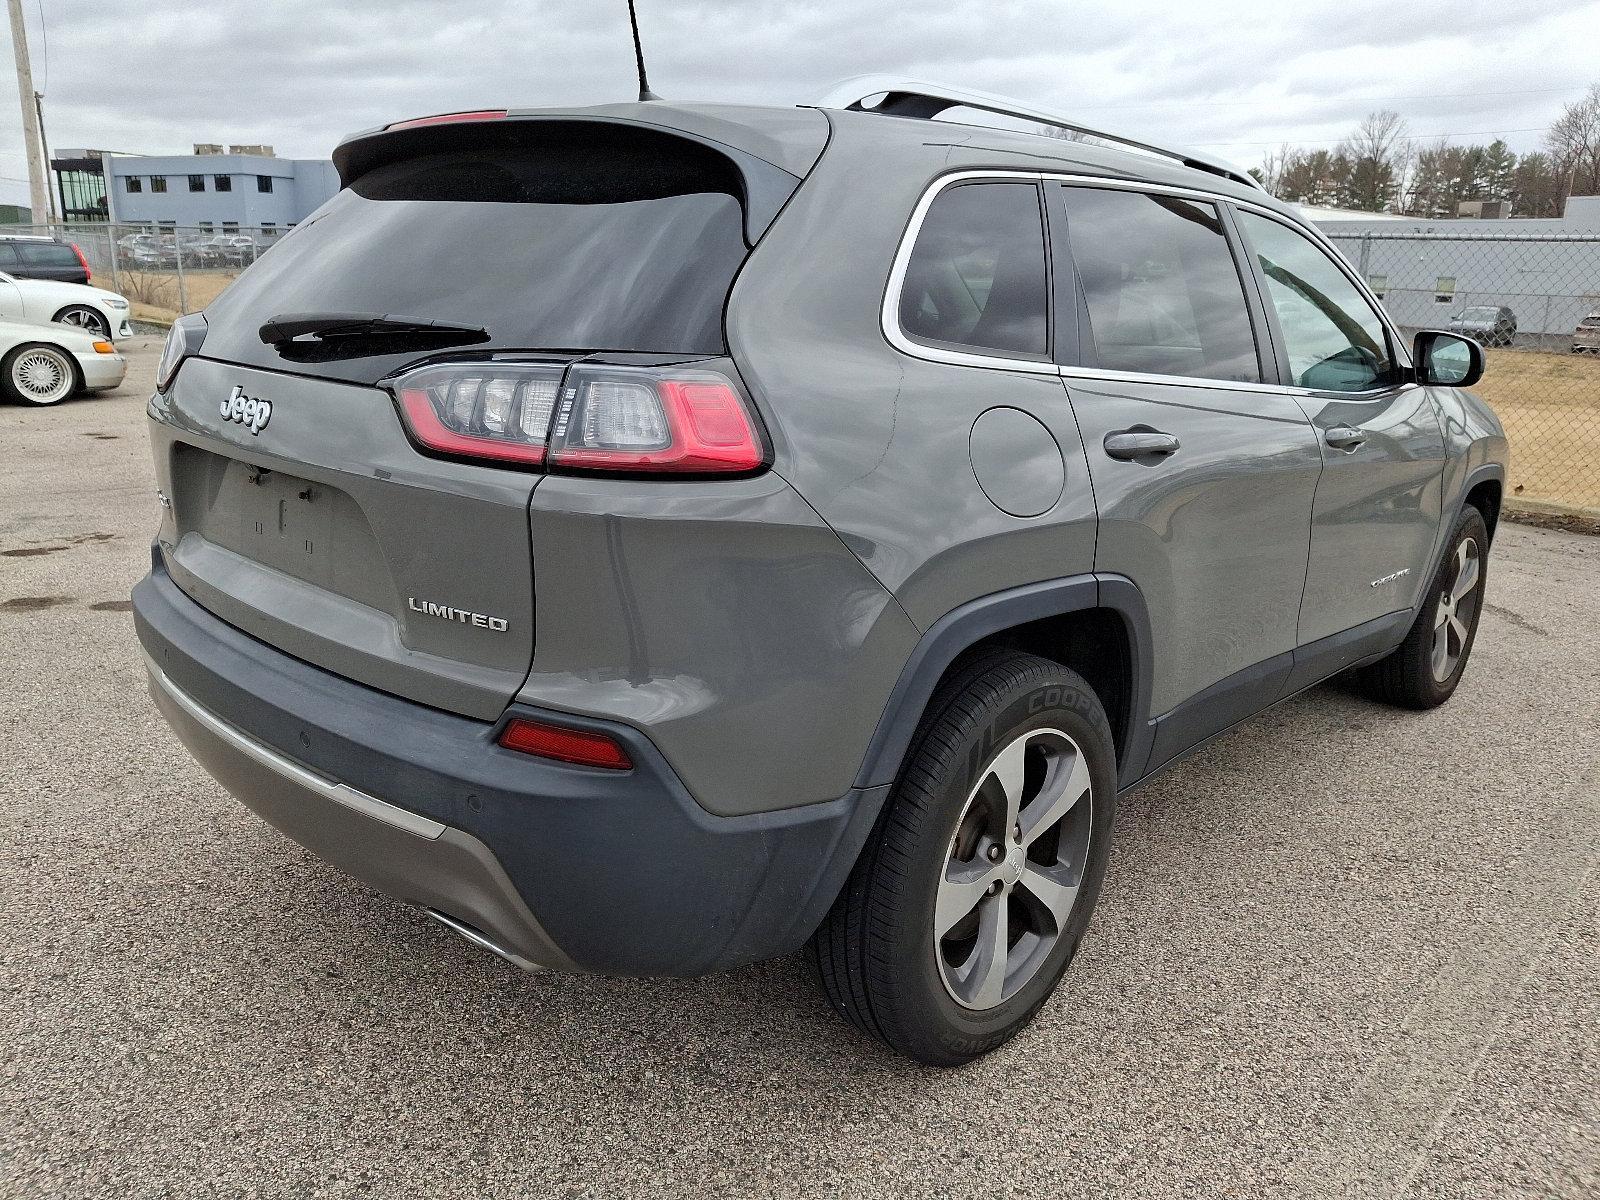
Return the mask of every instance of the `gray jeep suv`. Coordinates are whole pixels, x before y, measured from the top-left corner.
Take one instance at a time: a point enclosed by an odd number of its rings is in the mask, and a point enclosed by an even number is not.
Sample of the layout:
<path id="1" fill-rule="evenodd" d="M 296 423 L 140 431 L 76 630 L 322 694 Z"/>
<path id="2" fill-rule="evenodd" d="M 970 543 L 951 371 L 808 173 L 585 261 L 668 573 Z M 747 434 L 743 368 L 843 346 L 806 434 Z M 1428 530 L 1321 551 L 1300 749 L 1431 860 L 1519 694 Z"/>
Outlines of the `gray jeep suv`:
<path id="1" fill-rule="evenodd" d="M 427 117 L 351 137 L 334 153 L 344 189 L 169 339 L 148 412 L 163 512 L 150 573 L 133 592 L 155 700 L 188 750 L 243 803 L 307 848 L 518 965 L 628 975 L 707 973 L 808 947 L 829 999 L 857 1026 L 925 1063 L 958 1064 L 1004 1043 L 1044 1004 L 1078 947 L 1097 899 L 1117 797 L 1227 728 L 1341 671 L 1387 702 L 1425 708 L 1449 698 L 1471 653 L 1507 450 L 1494 415 L 1469 392 L 1483 356 L 1470 340 L 1425 331 L 1410 346 L 1317 230 L 1224 163 L 1154 146 L 1124 148 L 929 119 L 960 105 L 1072 125 L 998 98 L 874 78 L 812 108 L 645 104 Z"/>

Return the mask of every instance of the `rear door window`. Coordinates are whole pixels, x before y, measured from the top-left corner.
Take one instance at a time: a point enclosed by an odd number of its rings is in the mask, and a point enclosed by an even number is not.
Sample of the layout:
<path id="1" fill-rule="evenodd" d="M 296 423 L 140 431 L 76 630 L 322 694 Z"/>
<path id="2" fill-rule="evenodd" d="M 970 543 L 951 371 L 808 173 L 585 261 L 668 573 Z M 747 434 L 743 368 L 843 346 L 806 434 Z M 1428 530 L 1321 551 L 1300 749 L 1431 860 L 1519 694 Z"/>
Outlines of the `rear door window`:
<path id="1" fill-rule="evenodd" d="M 1269 298 L 1281 329 L 1290 370 L 1290 384 L 1320 390 L 1358 392 L 1382 387 L 1394 380 L 1395 369 L 1385 326 L 1377 312 L 1333 259 L 1306 237 L 1277 221 L 1243 210 L 1238 215 L 1240 226 L 1259 262 Z"/>
<path id="2" fill-rule="evenodd" d="M 907 262 L 899 300 L 899 321 L 904 334 L 932 346 L 1004 356 L 1048 359 L 1048 277 L 1039 187 L 1033 182 L 956 183 L 938 193 L 926 214 Z"/>
<path id="3" fill-rule="evenodd" d="M 1220 213 L 1215 205 L 1176 196 L 1127 190 L 1071 186 L 1064 189 L 1072 254 L 1089 320 L 1092 352 L 1086 347 L 1085 364 L 1116 371 L 1239 382 L 1260 382 L 1262 374 L 1242 279 L 1232 254 Z"/>

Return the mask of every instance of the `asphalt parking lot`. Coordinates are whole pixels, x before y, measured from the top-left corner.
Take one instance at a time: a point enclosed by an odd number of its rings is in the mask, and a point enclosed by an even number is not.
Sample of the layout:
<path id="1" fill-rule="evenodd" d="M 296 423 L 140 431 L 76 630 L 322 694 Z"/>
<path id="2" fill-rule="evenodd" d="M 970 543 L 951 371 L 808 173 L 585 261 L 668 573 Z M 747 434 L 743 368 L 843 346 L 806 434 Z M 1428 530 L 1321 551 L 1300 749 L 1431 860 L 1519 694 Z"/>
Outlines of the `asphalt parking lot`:
<path id="1" fill-rule="evenodd" d="M 1491 560 L 1488 606 L 1468 676 L 1453 703 L 1430 714 L 1395 713 L 1325 686 L 1261 716 L 1125 801 L 1099 915 L 1075 966 L 1030 1033 L 983 1062 L 937 1073 L 892 1058 L 834 1018 L 797 958 L 694 982 L 524 975 L 318 862 L 248 814 L 186 758 L 149 703 L 126 601 L 158 519 L 142 413 L 160 343 L 142 338 L 122 389 L 46 411 L 0 406 L 0 776 L 4 925 L 0 1194 L 11 1197 L 322 1196 L 952 1196 L 1593 1197 L 1600 1194 L 1600 539 L 1504 525 Z"/>

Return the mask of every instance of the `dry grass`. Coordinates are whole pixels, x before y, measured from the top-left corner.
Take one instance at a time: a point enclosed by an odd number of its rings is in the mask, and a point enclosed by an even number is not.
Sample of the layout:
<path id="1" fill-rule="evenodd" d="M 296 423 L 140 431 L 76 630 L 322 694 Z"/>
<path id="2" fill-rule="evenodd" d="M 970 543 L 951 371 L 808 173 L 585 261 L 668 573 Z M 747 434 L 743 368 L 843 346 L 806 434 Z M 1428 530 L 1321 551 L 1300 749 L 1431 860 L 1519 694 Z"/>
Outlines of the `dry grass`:
<path id="1" fill-rule="evenodd" d="M 1524 499 L 1600 511 L 1600 356 L 1513 350 L 1489 350 L 1486 377 L 1473 389 L 1492 405 L 1505 426 L 1511 446 L 1509 500 Z"/>

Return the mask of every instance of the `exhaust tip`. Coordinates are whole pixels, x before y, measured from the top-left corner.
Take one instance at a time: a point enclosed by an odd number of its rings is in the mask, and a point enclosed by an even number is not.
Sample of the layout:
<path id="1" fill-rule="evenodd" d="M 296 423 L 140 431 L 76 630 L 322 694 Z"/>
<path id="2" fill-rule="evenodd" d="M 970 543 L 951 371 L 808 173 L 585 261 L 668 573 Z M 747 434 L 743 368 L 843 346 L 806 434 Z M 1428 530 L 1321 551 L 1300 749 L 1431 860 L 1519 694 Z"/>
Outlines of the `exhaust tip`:
<path id="1" fill-rule="evenodd" d="M 504 947 L 473 926 L 436 909 L 426 907 L 425 912 L 434 919 L 453 931 L 466 940 L 527 972 L 534 973 L 543 972 L 546 968 Z"/>

